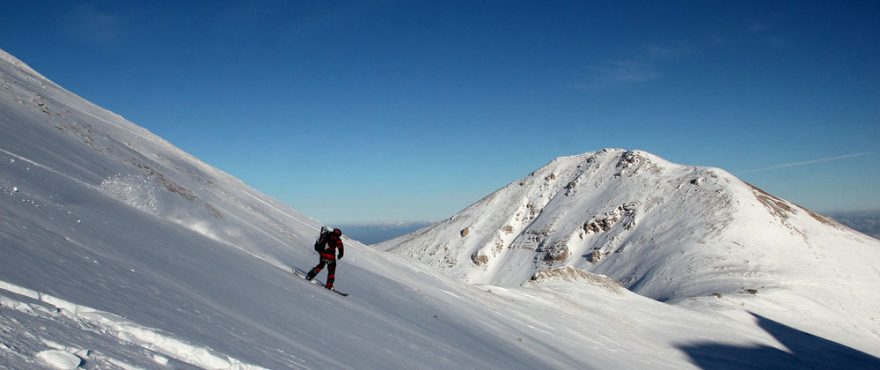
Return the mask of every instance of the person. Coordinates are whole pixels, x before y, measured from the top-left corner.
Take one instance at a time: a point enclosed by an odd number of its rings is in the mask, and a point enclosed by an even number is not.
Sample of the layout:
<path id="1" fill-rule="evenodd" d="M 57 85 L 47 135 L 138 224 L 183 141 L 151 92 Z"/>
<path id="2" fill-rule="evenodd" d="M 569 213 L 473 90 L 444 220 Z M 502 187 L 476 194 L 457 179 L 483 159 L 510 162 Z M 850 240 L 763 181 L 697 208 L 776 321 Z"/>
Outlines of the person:
<path id="1" fill-rule="evenodd" d="M 334 228 L 332 231 L 324 234 L 316 241 L 315 248 L 320 254 L 319 264 L 309 271 L 306 278 L 311 281 L 326 265 L 328 268 L 328 274 L 325 286 L 328 289 L 333 289 L 337 259 L 342 259 L 344 254 L 344 247 L 341 239 L 342 233 L 340 229 Z"/>

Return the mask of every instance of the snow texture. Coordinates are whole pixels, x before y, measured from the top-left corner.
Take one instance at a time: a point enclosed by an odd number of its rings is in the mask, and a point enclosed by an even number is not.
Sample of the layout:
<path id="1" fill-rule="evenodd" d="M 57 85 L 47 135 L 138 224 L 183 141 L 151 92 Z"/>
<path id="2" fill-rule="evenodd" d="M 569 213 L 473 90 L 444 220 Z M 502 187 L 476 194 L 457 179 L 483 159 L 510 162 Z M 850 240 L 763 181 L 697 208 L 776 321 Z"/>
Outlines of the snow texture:
<path id="1" fill-rule="evenodd" d="M 35 369 L 76 365 L 85 369 L 249 369 L 404 368 L 408 369 L 567 368 L 664 369 L 707 368 L 878 368 L 880 334 L 877 241 L 837 226 L 829 220 L 744 184 L 721 170 L 676 166 L 644 152 L 611 150 L 564 158 L 499 191 L 455 217 L 382 246 L 393 254 L 346 239 L 346 256 L 338 265 L 336 286 L 352 295 L 342 298 L 293 275 L 292 266 L 307 270 L 318 261 L 311 245 L 321 224 L 185 153 L 152 133 L 61 88 L 7 53 L 0 51 L 0 266 L 0 368 Z"/>
<path id="2" fill-rule="evenodd" d="M 43 362 L 53 368 L 65 370 L 76 369 L 82 361 L 80 358 L 73 354 L 58 350 L 48 350 L 37 353 L 36 357 Z"/>

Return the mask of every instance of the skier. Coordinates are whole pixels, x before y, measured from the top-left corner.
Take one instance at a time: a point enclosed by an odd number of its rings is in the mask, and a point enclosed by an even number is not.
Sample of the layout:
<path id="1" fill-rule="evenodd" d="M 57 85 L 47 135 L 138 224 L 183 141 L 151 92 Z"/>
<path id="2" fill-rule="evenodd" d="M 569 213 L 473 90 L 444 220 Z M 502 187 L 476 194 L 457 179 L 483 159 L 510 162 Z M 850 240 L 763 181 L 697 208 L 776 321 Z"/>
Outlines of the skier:
<path id="1" fill-rule="evenodd" d="M 315 250 L 320 253 L 320 261 L 314 268 L 309 271 L 306 277 L 310 281 L 327 265 L 328 267 L 328 275 L 325 288 L 329 289 L 333 289 L 333 285 L 335 278 L 335 274 L 337 258 L 341 260 L 345 252 L 341 238 L 342 234 L 341 229 L 335 228 L 329 232 L 322 233 L 320 238 L 315 243 Z M 338 248 L 338 258 L 336 253 Z"/>

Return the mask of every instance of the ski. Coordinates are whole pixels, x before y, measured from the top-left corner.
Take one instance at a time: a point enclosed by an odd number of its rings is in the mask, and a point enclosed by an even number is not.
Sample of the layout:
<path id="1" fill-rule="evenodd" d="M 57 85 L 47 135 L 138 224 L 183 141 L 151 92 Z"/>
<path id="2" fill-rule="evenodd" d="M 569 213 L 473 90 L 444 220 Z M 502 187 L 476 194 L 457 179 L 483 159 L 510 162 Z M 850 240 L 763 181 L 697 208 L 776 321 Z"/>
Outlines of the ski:
<path id="1" fill-rule="evenodd" d="M 349 293 L 344 292 L 334 289 L 336 288 L 328 289 L 324 288 L 324 283 L 317 279 L 313 279 L 310 281 L 306 279 L 307 273 L 297 267 L 294 267 L 290 270 L 296 275 L 306 280 L 315 285 L 321 286 L 323 290 L 328 290 L 345 297 L 349 296 Z"/>

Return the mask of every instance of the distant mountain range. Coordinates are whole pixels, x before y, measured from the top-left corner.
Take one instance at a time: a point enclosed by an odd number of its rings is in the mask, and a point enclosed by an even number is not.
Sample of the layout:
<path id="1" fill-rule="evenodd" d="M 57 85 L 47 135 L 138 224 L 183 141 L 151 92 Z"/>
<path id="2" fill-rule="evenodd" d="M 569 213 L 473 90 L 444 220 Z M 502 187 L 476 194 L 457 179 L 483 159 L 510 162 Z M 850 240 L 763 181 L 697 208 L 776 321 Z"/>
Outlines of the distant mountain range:
<path id="1" fill-rule="evenodd" d="M 880 210 L 876 210 L 872 211 L 863 211 L 841 212 L 830 213 L 829 216 L 841 223 L 853 229 L 878 239 L 880 239 Z"/>
<path id="2" fill-rule="evenodd" d="M 431 224 L 431 222 L 400 222 L 398 223 L 352 224 L 339 224 L 334 226 L 342 229 L 346 236 L 368 245 L 376 244 L 417 230 Z"/>

